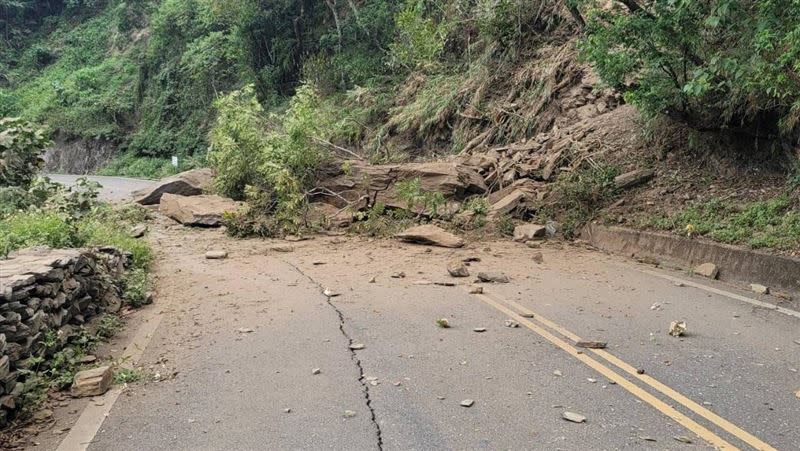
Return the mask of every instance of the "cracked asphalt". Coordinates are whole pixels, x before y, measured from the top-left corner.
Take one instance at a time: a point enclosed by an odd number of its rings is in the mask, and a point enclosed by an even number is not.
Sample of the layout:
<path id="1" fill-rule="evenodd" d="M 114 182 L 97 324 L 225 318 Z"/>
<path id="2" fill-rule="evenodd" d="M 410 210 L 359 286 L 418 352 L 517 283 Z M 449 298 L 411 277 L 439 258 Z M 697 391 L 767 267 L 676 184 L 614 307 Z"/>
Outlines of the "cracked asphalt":
<path id="1" fill-rule="evenodd" d="M 157 302 L 149 308 L 162 318 L 139 364 L 148 380 L 127 386 L 87 446 L 89 450 L 449 449 L 712 449 L 800 449 L 800 374 L 800 324 L 799 319 L 655 276 L 654 271 L 683 279 L 690 276 L 554 242 L 537 251 L 508 241 L 474 242 L 459 250 L 404 244 L 389 240 L 320 236 L 296 244 L 278 240 L 231 240 L 218 230 L 186 229 L 160 217 L 147 236 L 157 250 Z M 478 258 L 468 270 L 505 272 L 512 282 L 485 286 L 485 296 L 468 294 L 470 279 L 451 279 L 445 269 L 448 261 Z M 778 300 L 715 282 L 691 280 L 770 303 Z M 575 349 L 576 336 L 609 343 L 606 350 Z M 666 335 L 670 321 L 686 320 L 689 333 L 679 339 Z M 205 260 L 205 251 L 225 248 L 230 254 L 227 260 Z M 582 414 L 587 421 L 578 425 L 561 418 L 566 411 Z M 437 328 L 438 318 L 447 318 L 452 328 Z M 507 319 L 517 320 L 521 327 L 506 327 Z M 277 247 L 293 246 L 293 252 L 278 252 Z M 459 405 L 465 399 L 475 400 L 470 408 Z M 798 311 L 796 301 L 780 305 Z M 457 286 L 438 286 L 434 282 L 456 282 Z M 531 258 L 541 251 L 543 264 Z M 339 295 L 324 296 L 325 288 Z"/>
<path id="2" fill-rule="evenodd" d="M 800 350 L 797 319 L 646 275 L 634 263 L 588 251 L 554 244 L 545 246 L 542 265 L 533 262 L 530 249 L 510 242 L 479 243 L 457 251 L 358 238 L 320 237 L 303 242 L 232 240 L 215 230 L 189 230 L 160 219 L 149 238 L 159 251 L 157 307 L 165 317 L 144 354 L 142 368 L 159 380 L 131 385 L 118 400 L 88 448 L 92 450 L 331 449 L 669 449 L 712 448 L 707 441 L 611 380 L 527 327 L 505 327 L 509 315 L 467 293 L 465 279 L 452 280 L 444 269 L 448 260 L 478 257 L 469 270 L 504 271 L 512 283 L 485 286 L 488 297 L 516 302 L 586 338 L 607 341 L 609 351 L 777 449 L 796 449 L 800 441 L 800 402 L 793 393 L 799 387 Z M 753 449 L 743 440 L 629 375 L 624 375 L 730 445 L 727 449 Z M 690 334 L 678 339 L 665 334 L 670 321 L 681 318 L 687 320 Z M 231 254 L 227 260 L 204 260 L 204 252 L 224 248 Z M 587 416 L 586 424 L 574 424 L 561 418 L 565 410 Z M 445 317 L 453 327 L 441 330 L 434 321 Z M 294 252 L 277 252 L 273 247 L 294 245 Z M 470 409 L 458 405 L 464 398 L 476 401 Z M 459 282 L 455 287 L 433 285 L 437 281 Z M 327 288 L 339 294 L 331 299 L 321 293 Z M 404 271 L 406 278 L 390 277 Z M 365 349 L 350 349 L 359 342 Z"/>

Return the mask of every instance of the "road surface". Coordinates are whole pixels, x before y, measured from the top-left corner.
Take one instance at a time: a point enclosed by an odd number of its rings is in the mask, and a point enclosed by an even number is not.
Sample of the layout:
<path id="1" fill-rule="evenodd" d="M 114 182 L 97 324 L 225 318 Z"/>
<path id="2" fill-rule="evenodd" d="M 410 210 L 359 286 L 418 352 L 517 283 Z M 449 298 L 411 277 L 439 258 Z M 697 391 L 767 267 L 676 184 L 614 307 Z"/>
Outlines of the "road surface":
<path id="1" fill-rule="evenodd" d="M 130 200 L 132 192 L 141 189 L 151 186 L 154 182 L 150 180 L 139 179 L 118 177 L 100 176 L 87 176 L 56 174 L 48 174 L 47 176 L 52 180 L 69 186 L 73 185 L 78 178 L 85 177 L 101 184 L 100 194 L 100 198 L 106 201 L 116 203 Z"/>
<path id="2" fill-rule="evenodd" d="M 466 248 L 455 250 L 369 239 L 321 236 L 298 243 L 275 240 L 231 240 L 218 230 L 186 229 L 160 217 L 147 236 L 157 250 L 157 303 L 144 311 L 153 332 L 134 345 L 142 354 L 138 365 L 150 380 L 129 385 L 117 395 L 94 399 L 87 410 L 58 419 L 53 428 L 73 428 L 68 434 L 43 438 L 39 449 L 141 450 L 388 449 L 800 449 L 800 318 L 743 302 L 741 297 L 777 302 L 733 287 L 555 242 L 537 250 L 506 241 L 471 242 Z M 508 284 L 483 284 L 484 294 L 470 294 L 472 278 L 480 271 L 502 272 L 511 278 Z M 444 268 L 451 260 L 470 260 L 471 278 L 453 280 Z M 689 329 L 683 338 L 666 334 L 673 320 L 685 320 Z M 205 251 L 224 248 L 231 254 L 227 260 L 205 260 Z M 579 340 L 607 341 L 607 349 L 578 348 Z M 563 419 L 573 413 L 587 418 L 582 424 Z M 436 320 L 446 317 L 451 328 L 438 328 Z M 781 305 L 795 312 L 799 305 L 792 301 Z M 542 264 L 532 258 L 541 252 Z"/>

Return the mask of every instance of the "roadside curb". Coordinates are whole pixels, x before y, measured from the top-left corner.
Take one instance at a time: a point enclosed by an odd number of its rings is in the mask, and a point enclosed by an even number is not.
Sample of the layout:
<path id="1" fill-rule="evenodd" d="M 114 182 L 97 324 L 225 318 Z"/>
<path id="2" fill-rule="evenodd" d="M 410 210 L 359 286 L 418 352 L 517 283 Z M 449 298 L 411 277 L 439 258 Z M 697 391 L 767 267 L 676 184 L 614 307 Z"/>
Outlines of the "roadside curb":
<path id="1" fill-rule="evenodd" d="M 593 246 L 604 251 L 633 258 L 651 259 L 661 264 L 665 263 L 690 268 L 702 263 L 711 262 L 720 267 L 719 280 L 748 284 L 757 283 L 774 288 L 794 292 L 800 292 L 800 260 L 788 257 L 775 255 L 734 246 L 689 239 L 672 235 L 596 224 L 589 224 L 583 229 L 581 238 Z"/>

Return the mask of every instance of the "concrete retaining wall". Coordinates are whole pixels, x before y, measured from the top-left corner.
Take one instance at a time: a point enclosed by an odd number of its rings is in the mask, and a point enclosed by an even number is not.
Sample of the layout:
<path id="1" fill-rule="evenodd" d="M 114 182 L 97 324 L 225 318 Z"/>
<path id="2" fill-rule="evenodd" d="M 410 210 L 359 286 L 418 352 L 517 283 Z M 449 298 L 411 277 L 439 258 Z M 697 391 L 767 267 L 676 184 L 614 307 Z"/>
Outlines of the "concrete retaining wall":
<path id="1" fill-rule="evenodd" d="M 800 260 L 728 245 L 707 242 L 666 234 L 634 230 L 623 228 L 590 224 L 583 230 L 582 238 L 597 248 L 613 253 L 636 258 L 644 258 L 689 268 L 708 261 L 715 264 L 720 268 L 719 279 L 746 284 L 756 283 L 787 291 L 800 292 Z"/>
<path id="2" fill-rule="evenodd" d="M 28 366 L 29 358 L 33 356 L 49 357 L 66 345 L 79 327 L 91 317 L 105 311 L 117 312 L 121 306 L 120 292 L 114 281 L 121 276 L 128 258 L 114 248 L 53 250 L 45 249 L 26 249 L 14 254 L 8 260 L 0 260 L 0 428 L 15 415 L 23 389 L 24 373 L 20 371 Z M 57 345 L 45 348 L 44 338 L 55 338 Z"/>

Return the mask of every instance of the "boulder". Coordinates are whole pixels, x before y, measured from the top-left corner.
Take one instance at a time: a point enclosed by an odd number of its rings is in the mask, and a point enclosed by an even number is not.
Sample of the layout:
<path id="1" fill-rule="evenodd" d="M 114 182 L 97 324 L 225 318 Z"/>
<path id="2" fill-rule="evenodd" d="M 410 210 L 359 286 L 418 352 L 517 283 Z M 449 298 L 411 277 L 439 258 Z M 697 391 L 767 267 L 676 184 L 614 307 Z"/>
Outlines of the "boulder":
<path id="1" fill-rule="evenodd" d="M 453 161 L 379 165 L 372 165 L 359 161 L 346 161 L 323 169 L 316 190 L 325 193 L 334 192 L 337 196 L 320 194 L 314 200 L 329 203 L 340 208 L 346 206 L 348 202 L 353 203 L 356 208 L 362 208 L 370 204 L 381 203 L 390 208 L 404 209 L 408 208 L 407 201 L 401 198 L 396 189 L 396 184 L 401 181 L 419 179 L 422 192 L 441 192 L 447 200 L 460 200 L 475 194 L 484 194 L 488 189 L 483 179 L 474 168 Z"/>
<path id="2" fill-rule="evenodd" d="M 397 238 L 403 241 L 413 243 L 431 245 L 450 248 L 458 248 L 464 246 L 464 241 L 460 238 L 436 226 L 428 224 L 412 227 L 396 235 Z"/>
<path id="3" fill-rule="evenodd" d="M 211 169 L 197 169 L 184 172 L 168 178 L 156 182 L 150 187 L 137 191 L 133 193 L 134 201 L 142 205 L 154 205 L 159 203 L 163 194 L 173 194 L 185 196 L 192 196 L 199 195 L 210 188 L 213 180 L 213 174 Z"/>
<path id="4" fill-rule="evenodd" d="M 242 203 L 215 195 L 201 195 L 189 197 L 185 196 L 169 194 L 164 194 L 161 199 L 159 211 L 169 217 L 187 226 L 217 227 L 221 225 L 221 221 L 222 217 L 225 212 L 234 212 L 242 206 Z"/>
<path id="5" fill-rule="evenodd" d="M 698 275 L 712 279 L 716 279 L 718 277 L 719 271 L 718 267 L 712 263 L 704 263 L 698 266 L 693 269 L 694 274 Z"/>
<path id="6" fill-rule="evenodd" d="M 103 366 L 97 368 L 81 371 L 76 374 L 71 389 L 71 396 L 78 398 L 82 397 L 97 396 L 104 394 L 110 388 L 113 378 L 113 369 L 109 366 Z"/>
<path id="7" fill-rule="evenodd" d="M 545 226 L 533 224 L 524 224 L 524 225 L 515 226 L 513 238 L 515 242 L 523 242 L 545 238 L 547 230 Z"/>
<path id="8" fill-rule="evenodd" d="M 504 215 L 510 214 L 519 207 L 525 198 L 525 193 L 521 190 L 517 189 L 491 205 L 489 212 L 487 216 L 490 219 L 496 219 Z"/>

